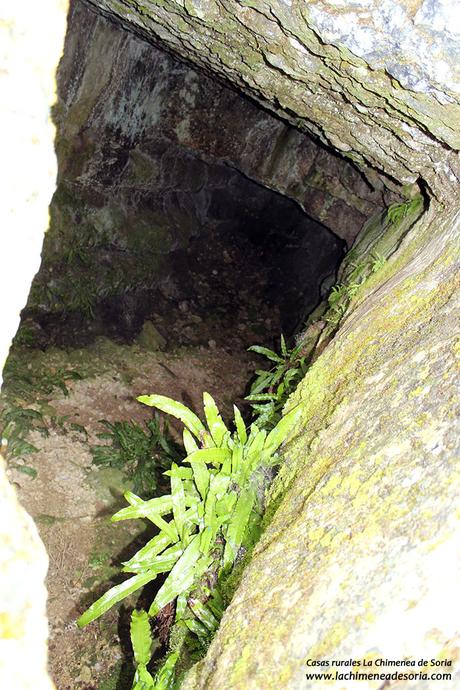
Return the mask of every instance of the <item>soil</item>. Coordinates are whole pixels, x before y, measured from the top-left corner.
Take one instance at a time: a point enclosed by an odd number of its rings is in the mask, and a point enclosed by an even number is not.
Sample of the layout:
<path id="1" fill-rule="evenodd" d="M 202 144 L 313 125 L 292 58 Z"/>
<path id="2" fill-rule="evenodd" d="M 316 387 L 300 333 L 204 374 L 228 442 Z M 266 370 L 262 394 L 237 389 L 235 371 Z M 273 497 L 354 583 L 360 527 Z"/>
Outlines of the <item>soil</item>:
<path id="1" fill-rule="evenodd" d="M 49 436 L 43 437 L 36 429 L 26 438 L 39 452 L 11 459 L 9 474 L 17 488 L 21 502 L 36 521 L 49 555 L 48 591 L 49 595 L 48 609 L 50 626 L 50 671 L 58 690 L 126 690 L 131 687 L 132 669 L 126 666 L 128 611 L 124 606 L 116 608 L 82 630 L 77 629 L 75 622 L 79 615 L 110 586 L 119 581 L 118 566 L 144 543 L 146 526 L 137 520 L 112 524 L 109 517 L 124 505 L 123 492 L 130 488 L 130 481 L 120 469 L 94 466 L 90 449 L 92 445 L 101 443 L 97 435 L 102 431 L 101 418 L 110 421 L 133 420 L 139 423 L 150 418 L 152 411 L 135 400 L 137 395 L 156 392 L 180 400 L 200 414 L 203 390 L 214 396 L 224 415 L 229 419 L 233 402 L 240 403 L 257 361 L 245 350 L 254 333 L 239 329 L 243 336 L 238 342 L 233 333 L 226 341 L 222 333 L 214 340 L 207 333 L 208 347 L 196 346 L 165 352 L 148 350 L 138 344 L 125 345 L 101 338 L 88 347 L 71 350 L 49 349 L 45 351 L 27 350 L 14 354 L 27 360 L 29 370 L 38 371 L 44 364 L 49 373 L 71 368 L 83 377 L 79 380 L 66 380 L 67 394 L 57 388 L 45 401 L 38 394 L 35 407 L 43 412 Z M 180 423 L 172 425 L 172 432 L 179 440 Z"/>

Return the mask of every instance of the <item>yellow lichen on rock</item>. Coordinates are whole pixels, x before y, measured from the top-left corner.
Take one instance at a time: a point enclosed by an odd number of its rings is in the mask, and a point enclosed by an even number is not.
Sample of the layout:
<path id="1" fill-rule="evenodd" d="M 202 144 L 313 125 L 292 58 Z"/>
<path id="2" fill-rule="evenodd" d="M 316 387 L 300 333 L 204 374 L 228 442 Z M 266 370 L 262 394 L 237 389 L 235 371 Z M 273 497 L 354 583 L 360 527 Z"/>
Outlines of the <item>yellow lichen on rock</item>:
<path id="1" fill-rule="evenodd" d="M 366 659 L 373 655 L 393 659 L 439 657 L 449 640 L 456 640 L 457 618 L 454 602 L 458 585 L 460 471 L 454 459 L 458 440 L 452 406 L 457 390 L 458 363 L 454 352 L 455 333 L 451 325 L 458 321 L 459 223 L 456 211 L 442 215 L 439 208 L 424 215 L 380 274 L 376 273 L 357 304 L 352 304 L 335 337 L 310 369 L 288 405 L 300 403 L 305 411 L 297 432 L 284 448 L 284 464 L 270 491 L 266 529 L 204 661 L 185 682 L 184 688 L 223 690 L 320 689 L 344 687 L 344 681 L 306 680 L 306 659 Z M 363 690 L 375 689 L 375 681 L 360 681 Z M 236 667 L 242 649 L 246 653 Z"/>

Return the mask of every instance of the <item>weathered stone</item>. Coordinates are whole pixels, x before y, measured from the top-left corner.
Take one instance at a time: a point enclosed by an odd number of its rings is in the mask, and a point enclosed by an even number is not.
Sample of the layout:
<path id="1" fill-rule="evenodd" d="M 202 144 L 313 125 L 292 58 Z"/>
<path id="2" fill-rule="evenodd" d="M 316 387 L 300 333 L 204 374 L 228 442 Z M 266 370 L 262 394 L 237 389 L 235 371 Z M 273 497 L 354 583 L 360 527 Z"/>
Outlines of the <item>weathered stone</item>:
<path id="1" fill-rule="evenodd" d="M 375 180 L 375 169 L 403 183 L 413 183 L 419 178 L 424 179 L 432 191 L 441 198 L 447 189 L 455 189 L 460 175 L 457 152 L 459 145 L 460 89 L 458 67 L 458 21 L 450 3 L 436 2 L 408 3 L 402 0 L 324 3 L 320 0 L 306 3 L 302 0 L 251 0 L 235 3 L 224 3 L 214 0 L 181 3 L 171 0 L 137 2 L 133 0 L 90 0 L 96 5 L 141 34 L 161 43 L 209 72 L 220 75 L 246 93 L 355 162 Z"/>
<path id="2" fill-rule="evenodd" d="M 2 301 L 2 326 L 0 330 L 0 364 L 2 368 L 19 322 L 19 314 L 25 304 L 31 280 L 38 266 L 43 234 L 48 224 L 48 205 L 55 185 L 56 165 L 53 147 L 54 132 L 49 115 L 50 105 L 55 95 L 55 71 L 63 43 L 67 2 L 60 0 L 46 0 L 41 4 L 15 3 L 1 0 L 0 5 L 0 42 L 2 46 L 0 77 L 2 104 L 0 133 L 2 156 L 0 179 L 3 200 L 0 205 L 1 247 L 0 293 Z M 47 557 L 34 523 L 18 503 L 14 490 L 6 479 L 4 461 L 0 456 L 0 687 L 10 690 L 52 690 L 52 684 L 46 670 L 47 654 L 46 650 L 47 624 L 45 612 L 46 593 L 44 583 L 47 567 Z M 46 41 L 43 40 L 43 20 L 46 16 Z"/>
<path id="3" fill-rule="evenodd" d="M 10 690 L 52 690 L 52 684 L 46 673 L 46 642 L 48 630 L 45 612 L 46 592 L 44 582 L 48 565 L 47 556 L 36 527 L 32 520 L 19 504 L 14 490 L 6 478 L 4 462 L 0 456 L 0 687 Z"/>
<path id="4" fill-rule="evenodd" d="M 151 321 L 146 321 L 143 326 L 136 340 L 139 345 L 147 350 L 154 351 L 162 350 L 166 345 L 166 340 Z"/>
<path id="5" fill-rule="evenodd" d="M 385 186 L 385 180 L 376 177 L 372 188 L 353 165 L 232 90 L 182 64 L 89 9 L 85 3 L 76 2 L 70 15 L 65 52 L 59 71 L 59 102 L 54 111 L 58 127 L 59 186 L 51 208 L 52 225 L 46 239 L 42 266 L 29 298 L 30 315 L 79 311 L 91 317 L 102 311 L 102 321 L 121 321 L 117 312 L 129 313 L 133 333 L 150 314 L 136 311 L 156 299 L 153 292 L 172 276 L 180 283 L 180 274 L 175 267 L 175 255 L 186 250 L 192 239 L 229 235 L 233 226 L 245 226 L 244 233 L 266 235 L 269 246 L 275 217 L 282 218 L 286 228 L 295 214 L 285 199 L 271 195 L 260 184 L 295 200 L 311 217 L 326 225 L 350 245 L 366 220 L 381 207 L 399 198 Z M 297 212 L 298 224 L 304 224 L 305 241 L 295 244 L 299 262 L 304 259 L 299 283 L 315 293 L 305 303 L 305 312 L 317 299 L 317 283 L 334 269 L 337 257 L 330 256 L 329 266 L 316 275 L 314 265 L 318 266 L 331 249 L 331 238 Z M 130 292 L 130 306 L 126 310 L 122 296 Z M 275 250 L 283 264 L 283 248 Z"/>
<path id="6" fill-rule="evenodd" d="M 67 3 L 59 0 L 47 0 L 43 6 L 28 7 L 24 4 L 13 5 L 6 0 L 0 0 L 0 39 L 2 47 L 0 71 L 0 87 L 2 95 L 0 138 L 3 164 L 0 168 L 0 185 L 2 200 L 0 207 L 0 219 L 2 231 L 0 235 L 2 264 L 0 272 L 0 294 L 2 298 L 2 322 L 0 342 L 0 368 L 2 369 L 13 337 L 18 328 L 20 312 L 27 300 L 31 279 L 38 269 L 43 236 L 48 224 L 48 206 L 55 187 L 56 171 L 56 160 L 53 149 L 54 129 L 50 116 L 50 106 L 55 97 L 55 68 L 62 50 Z M 49 31 L 53 38 L 44 44 L 40 25 L 43 17 L 42 12 L 49 14 Z"/>
<path id="7" fill-rule="evenodd" d="M 456 608 L 453 603 L 459 580 L 459 475 L 458 384 L 459 347 L 452 326 L 459 318 L 459 215 L 457 211 L 443 215 L 435 208 L 420 220 L 389 261 L 367 280 L 352 302 L 350 311 L 336 336 L 310 369 L 288 405 L 302 405 L 302 422 L 284 448 L 284 464 L 270 492 L 268 524 L 204 661 L 194 668 L 182 688 L 201 689 L 349 688 L 348 682 L 306 681 L 305 673 L 317 670 L 308 666 L 307 660 L 355 659 L 361 662 L 380 656 L 389 659 L 451 659 L 453 666 L 442 670 L 455 673 L 455 661 L 460 659 Z M 434 684 L 420 680 L 402 687 L 428 690 Z M 458 665 L 456 679 L 443 681 L 443 688 L 454 688 L 459 679 Z M 364 688 L 375 688 L 375 679 L 359 683 Z"/>

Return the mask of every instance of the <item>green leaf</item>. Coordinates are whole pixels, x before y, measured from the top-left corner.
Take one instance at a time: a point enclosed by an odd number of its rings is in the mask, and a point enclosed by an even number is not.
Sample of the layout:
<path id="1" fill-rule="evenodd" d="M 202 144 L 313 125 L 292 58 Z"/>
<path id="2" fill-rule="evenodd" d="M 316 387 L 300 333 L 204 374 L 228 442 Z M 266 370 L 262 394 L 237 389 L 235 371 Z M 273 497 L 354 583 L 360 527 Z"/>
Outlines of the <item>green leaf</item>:
<path id="1" fill-rule="evenodd" d="M 202 554 L 207 555 L 209 554 L 211 546 L 211 542 L 214 536 L 212 528 L 208 524 L 200 533 L 200 550 Z M 208 498 L 209 501 L 209 495 Z M 217 521 L 216 524 L 217 527 Z"/>
<path id="2" fill-rule="evenodd" d="M 211 395 L 203 392 L 204 411 L 208 427 L 211 435 L 217 447 L 221 447 L 223 439 L 228 430 L 224 422 L 223 421 L 216 404 Z"/>
<path id="3" fill-rule="evenodd" d="M 153 690 L 174 690 L 175 685 L 174 680 L 175 672 L 175 668 L 179 655 L 178 651 L 169 654 L 165 661 L 159 670 L 155 677 L 154 686 Z M 148 687 L 147 690 L 151 690 Z"/>
<path id="4" fill-rule="evenodd" d="M 216 513 L 218 517 L 225 516 L 231 514 L 235 505 L 237 498 L 237 494 L 234 492 L 228 493 L 219 500 L 216 504 Z"/>
<path id="5" fill-rule="evenodd" d="M 268 457 L 274 453 L 285 440 L 299 418 L 302 410 L 301 405 L 298 405 L 290 411 L 284 416 L 282 418 L 271 432 L 267 436 L 264 446 L 264 456 Z"/>
<path id="6" fill-rule="evenodd" d="M 205 462 L 198 460 L 190 460 L 191 467 L 193 471 L 194 479 L 197 488 L 200 494 L 203 501 L 205 501 L 209 485 L 210 474 Z"/>
<path id="7" fill-rule="evenodd" d="M 225 474 L 221 471 L 219 474 L 215 474 L 210 476 L 210 492 L 217 497 L 215 499 L 220 499 L 227 491 L 231 479 L 229 475 Z"/>
<path id="8" fill-rule="evenodd" d="M 246 462 L 243 468 L 245 471 L 245 478 L 255 468 L 261 459 L 261 454 L 266 440 L 267 434 L 266 430 L 262 429 L 255 434 L 247 450 L 246 457 Z M 256 428 L 255 425 L 252 426 Z"/>
<path id="9" fill-rule="evenodd" d="M 154 513 L 160 515 L 166 514 L 172 511 L 172 497 L 167 495 L 145 501 L 128 490 L 124 496 L 130 506 L 119 511 L 112 516 L 111 521 L 116 522 L 121 520 L 137 518 L 145 518 Z"/>
<path id="10" fill-rule="evenodd" d="M 220 465 L 229 457 L 231 457 L 231 451 L 227 448 L 203 448 L 194 452 L 185 458 L 184 462 L 191 462 L 200 461 L 211 464 Z"/>
<path id="11" fill-rule="evenodd" d="M 213 614 L 200 600 L 196 599 L 190 599 L 188 603 L 191 609 L 200 622 L 210 631 L 213 632 L 217 629 L 219 623 Z"/>
<path id="12" fill-rule="evenodd" d="M 154 562 L 150 559 L 136 559 L 136 556 L 127 564 L 122 568 L 123 572 L 132 572 L 134 573 L 150 571 L 154 570 L 157 574 L 164 572 L 169 572 L 183 552 L 182 544 L 176 544 L 171 547 L 159 555 L 156 556 Z"/>
<path id="13" fill-rule="evenodd" d="M 77 621 L 77 624 L 80 628 L 85 626 L 102 615 L 114 605 L 151 581 L 157 577 L 157 572 L 152 570 L 145 573 L 140 573 L 127 580 L 120 584 L 113 587 L 94 603 L 89 608 Z"/>
<path id="14" fill-rule="evenodd" d="M 179 477 L 172 475 L 171 478 L 171 486 L 172 506 L 175 528 L 179 535 L 180 540 L 183 540 L 185 536 L 186 524 L 185 509 L 186 511 L 185 494 L 182 479 Z M 174 462 L 173 462 L 172 471 L 179 468 Z"/>
<path id="15" fill-rule="evenodd" d="M 270 387 L 273 376 L 273 372 L 262 372 L 254 382 L 251 386 L 251 394 L 256 394 Z"/>
<path id="16" fill-rule="evenodd" d="M 225 534 L 226 543 L 224 553 L 224 568 L 231 566 L 236 558 L 238 551 L 242 543 L 250 515 L 255 502 L 256 496 L 255 491 L 250 487 L 241 490 L 236 504 L 234 512 Z"/>
<path id="17" fill-rule="evenodd" d="M 133 610 L 131 616 L 130 631 L 131 639 L 135 660 L 137 664 L 142 664 L 146 666 L 150 661 L 151 655 L 152 637 L 149 618 L 147 612 L 144 610 Z"/>
<path id="18" fill-rule="evenodd" d="M 157 686 L 155 684 L 153 679 L 151 675 L 147 669 L 144 665 L 140 665 L 136 670 L 133 682 L 132 690 L 156 690 Z"/>
<path id="19" fill-rule="evenodd" d="M 244 445 L 247 440 L 247 435 L 246 426 L 243 419 L 240 411 L 236 405 L 233 406 L 235 424 L 238 436 L 240 443 Z"/>
<path id="20" fill-rule="evenodd" d="M 138 570 L 142 567 L 148 564 L 153 564 L 155 557 L 167 547 L 171 543 L 171 539 L 167 534 L 161 533 L 154 537 L 142 548 L 128 561 L 123 563 L 128 572 L 131 568 L 135 568 Z"/>
<path id="21" fill-rule="evenodd" d="M 126 492 L 125 495 L 126 500 L 131 503 L 130 507 L 121 510 L 111 517 L 111 521 L 115 522 L 127 519 L 140 518 L 145 518 L 149 520 L 154 524 L 162 531 L 169 536 L 172 542 L 178 541 L 179 537 L 173 521 L 169 523 L 164 520 L 161 515 L 172 511 L 173 504 L 172 497 L 169 495 L 146 501 L 144 501 L 131 492 Z M 196 503 L 196 499 L 188 496 L 185 502 L 189 505 Z"/>
<path id="22" fill-rule="evenodd" d="M 223 599 L 221 594 L 218 588 L 215 588 L 212 593 L 211 596 L 207 602 L 207 606 L 211 611 L 214 615 L 219 622 L 222 617 L 225 607 Z"/>
<path id="23" fill-rule="evenodd" d="M 235 480 L 239 475 L 241 468 L 243 456 L 243 445 L 238 445 L 233 449 L 232 456 L 232 475 Z"/>
<path id="24" fill-rule="evenodd" d="M 180 467 L 173 463 L 171 469 L 164 472 L 163 474 L 166 476 L 177 478 L 184 480 L 188 480 L 193 479 L 193 473 L 191 468 L 185 467 Z"/>
<path id="25" fill-rule="evenodd" d="M 165 396 L 159 395 L 144 395 L 137 398 L 138 401 L 149 406 L 154 407 L 180 420 L 195 436 L 200 441 L 202 435 L 206 430 L 200 419 L 188 408 L 185 405 Z"/>
<path id="26" fill-rule="evenodd" d="M 177 542 L 180 538 L 179 534 L 176 528 L 174 520 L 168 522 L 158 515 L 154 513 L 153 514 L 146 516 L 152 523 L 158 527 L 158 529 L 166 534 L 170 537 L 172 542 Z"/>
<path id="27" fill-rule="evenodd" d="M 24 465 L 11 464 L 10 466 L 11 466 L 18 471 L 29 476 L 33 479 L 37 478 L 38 473 L 36 469 L 30 466 Z"/>
<path id="28" fill-rule="evenodd" d="M 265 347 L 255 345 L 248 348 L 249 351 L 253 351 L 266 357 L 272 361 L 282 363 L 285 361 L 275 352 Z"/>
<path id="29" fill-rule="evenodd" d="M 149 615 L 154 616 L 165 606 L 173 600 L 179 595 L 190 590 L 198 574 L 195 568 L 197 562 L 200 556 L 200 542 L 199 535 L 195 535 L 192 539 L 182 555 L 176 563 L 162 586 L 156 595 L 154 600 L 149 610 Z"/>
<path id="30" fill-rule="evenodd" d="M 200 543 L 200 549 L 202 553 L 207 554 L 209 550 L 209 546 L 211 542 L 215 537 L 219 526 L 217 521 L 216 508 L 216 496 L 211 487 L 210 488 L 205 505 L 204 520 L 205 532 L 204 530 L 202 539 Z M 209 527 L 209 531 L 205 530 Z"/>
<path id="31" fill-rule="evenodd" d="M 176 608 L 175 623 L 183 619 L 186 610 L 187 604 L 187 596 L 183 593 L 177 597 Z"/>
<path id="32" fill-rule="evenodd" d="M 289 355 L 288 349 L 287 347 L 285 338 L 283 334 L 281 334 L 281 352 L 282 354 L 286 359 Z"/>
<path id="33" fill-rule="evenodd" d="M 184 622 L 188 629 L 196 635 L 201 639 L 208 637 L 208 631 L 206 627 L 196 619 L 185 619 Z"/>
<path id="34" fill-rule="evenodd" d="M 183 442 L 187 455 L 189 455 L 194 452 L 199 448 L 193 437 L 187 428 L 184 428 L 183 433 Z"/>

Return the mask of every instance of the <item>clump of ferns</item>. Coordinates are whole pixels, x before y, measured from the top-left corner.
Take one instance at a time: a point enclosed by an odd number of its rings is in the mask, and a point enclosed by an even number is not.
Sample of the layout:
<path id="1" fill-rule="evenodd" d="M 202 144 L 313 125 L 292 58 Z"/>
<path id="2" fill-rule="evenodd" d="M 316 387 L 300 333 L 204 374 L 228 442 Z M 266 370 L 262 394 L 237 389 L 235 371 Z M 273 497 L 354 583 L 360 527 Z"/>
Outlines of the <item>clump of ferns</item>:
<path id="1" fill-rule="evenodd" d="M 158 414 L 156 414 L 142 426 L 133 421 L 120 421 L 110 422 L 106 420 L 99 420 L 106 430 L 98 434 L 98 438 L 110 443 L 105 445 L 97 444 L 90 448 L 94 464 L 101 466 L 108 466 L 123 470 L 133 483 L 133 491 L 142 496 L 156 494 L 161 488 L 158 481 L 161 471 L 169 469 L 173 461 L 177 461 L 182 449 L 169 437 L 167 425 L 162 426 Z"/>
<path id="2" fill-rule="evenodd" d="M 328 297 L 328 308 L 323 318 L 325 321 L 333 326 L 338 326 L 346 312 L 351 302 L 361 287 L 370 276 L 382 268 L 386 264 L 386 259 L 377 253 L 371 253 L 369 260 L 354 264 L 350 264 L 352 269 L 347 276 L 346 280 L 332 287 Z"/>
<path id="3" fill-rule="evenodd" d="M 392 204 L 387 208 L 386 217 L 389 223 L 394 225 L 400 223 L 407 218 L 418 215 L 423 211 L 424 205 L 423 195 L 419 194 L 403 203 L 396 203 Z"/>
<path id="4" fill-rule="evenodd" d="M 65 396 L 69 395 L 68 383 L 83 378 L 76 370 L 69 368 L 34 367 L 30 369 L 25 359 L 13 351 L 8 358 L 3 371 L 3 377 L 4 383 L 0 400 L 0 435 L 8 449 L 8 457 L 13 458 L 19 458 L 39 450 L 26 439 L 32 431 L 37 431 L 45 437 L 49 435 L 49 425 L 62 427 L 68 418 L 64 416 L 54 416 L 46 420 L 41 408 L 47 403 L 47 399 L 56 389 L 60 389 Z"/>
<path id="5" fill-rule="evenodd" d="M 170 493 L 150 500 L 143 500 L 132 492 L 124 494 L 129 505 L 112 516 L 112 522 L 141 518 L 151 521 L 159 532 L 128 561 L 123 564 L 123 572 L 132 574 L 130 578 L 112 588 L 93 604 L 78 620 L 79 627 L 87 625 L 123 599 L 163 574 L 169 573 L 155 596 L 148 611 L 132 612 L 131 635 L 136 665 L 133 690 L 169 690 L 175 687 L 175 668 L 178 658 L 178 651 L 170 652 L 154 679 L 147 667 L 150 663 L 152 643 L 150 620 L 171 604 L 175 607 L 175 622 L 185 627 L 205 646 L 216 629 L 223 611 L 223 605 L 217 589 L 205 585 L 230 573 L 242 547 L 248 547 L 255 540 L 262 512 L 258 490 L 258 475 L 278 461 L 277 451 L 297 420 L 300 408 L 291 409 L 270 432 L 254 423 L 247 427 L 238 408 L 234 406 L 234 431 L 227 428 L 212 397 L 204 392 L 205 424 L 185 405 L 160 395 L 139 396 L 138 401 L 178 418 L 184 425 L 183 440 L 186 456 L 181 463 L 173 463 L 166 473 L 170 480 Z"/>
<path id="6" fill-rule="evenodd" d="M 269 360 L 272 365 L 269 370 L 261 369 L 256 370 L 256 377 L 250 386 L 250 393 L 245 399 L 250 402 L 255 419 L 260 427 L 268 429 L 273 428 L 281 418 L 284 406 L 289 396 L 295 389 L 305 374 L 308 366 L 308 358 L 303 352 L 303 344 L 301 343 L 292 348 L 288 348 L 285 338 L 281 334 L 281 345 L 279 353 L 266 347 L 258 345 L 251 346 L 248 350 L 258 354 Z"/>

